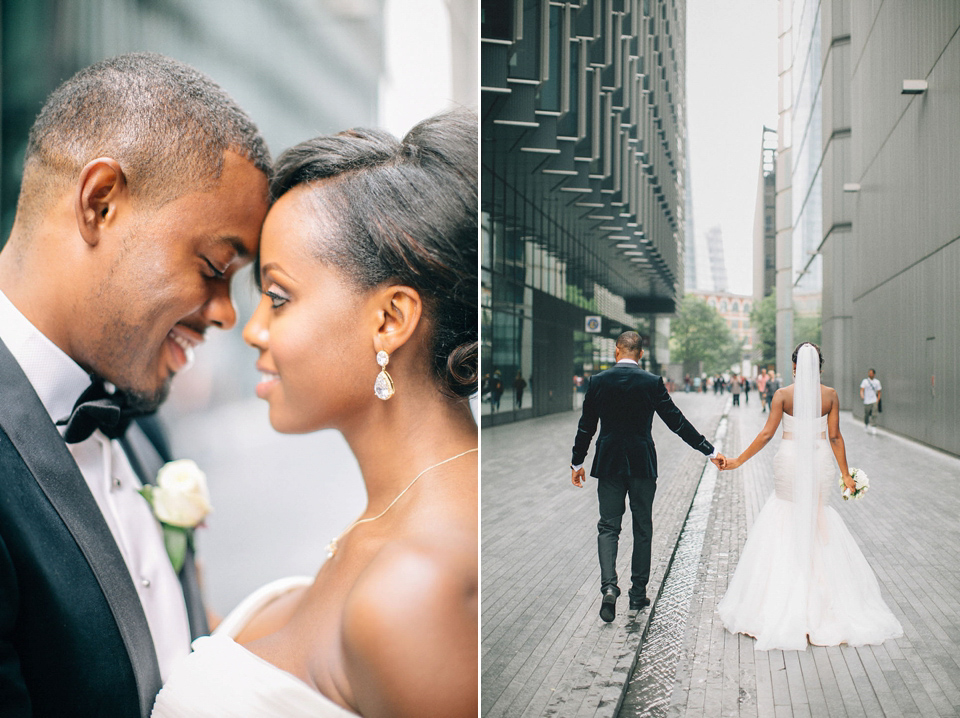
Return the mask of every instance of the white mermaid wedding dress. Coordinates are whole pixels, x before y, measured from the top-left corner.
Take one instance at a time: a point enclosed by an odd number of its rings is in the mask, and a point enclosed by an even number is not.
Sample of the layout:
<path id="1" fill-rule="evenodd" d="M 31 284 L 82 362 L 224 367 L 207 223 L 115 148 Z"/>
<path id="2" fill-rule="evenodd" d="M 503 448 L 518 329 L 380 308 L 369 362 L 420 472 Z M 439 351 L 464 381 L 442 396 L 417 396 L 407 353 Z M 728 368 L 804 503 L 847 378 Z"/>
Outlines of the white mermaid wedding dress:
<path id="1" fill-rule="evenodd" d="M 783 439 L 774 460 L 775 491 L 760 511 L 749 534 L 728 589 L 718 606 L 718 614 L 727 630 L 756 637 L 755 649 L 805 650 L 809 644 L 830 646 L 845 643 L 852 646 L 875 644 L 904 635 L 900 624 L 883 600 L 875 574 L 839 514 L 825 503 L 830 491 L 839 491 L 833 454 L 826 436 L 827 416 L 820 416 L 819 361 L 816 357 L 816 412 L 809 418 L 806 447 L 793 415 L 782 415 Z M 797 393 L 801 386 L 801 356 L 798 360 Z M 795 416 L 802 412 L 795 392 Z"/>
<path id="2" fill-rule="evenodd" d="M 254 615 L 269 603 L 285 593 L 313 583 L 313 577 L 292 577 L 275 581 L 259 589 L 241 602 L 224 620 L 210 636 L 198 638 L 192 644 L 193 652 L 176 663 L 168 680 L 158 695 L 151 718 L 247 718 L 254 715 L 260 718 L 358 718 L 356 714 L 338 705 L 294 676 L 255 655 L 233 640 Z"/>

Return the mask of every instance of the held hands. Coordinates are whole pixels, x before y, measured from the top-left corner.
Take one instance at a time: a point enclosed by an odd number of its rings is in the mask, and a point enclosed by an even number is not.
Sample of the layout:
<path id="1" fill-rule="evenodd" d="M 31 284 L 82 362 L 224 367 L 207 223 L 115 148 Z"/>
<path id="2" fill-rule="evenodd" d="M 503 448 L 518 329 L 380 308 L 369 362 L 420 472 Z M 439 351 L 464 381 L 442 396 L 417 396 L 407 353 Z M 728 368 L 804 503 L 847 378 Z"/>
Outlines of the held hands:
<path id="1" fill-rule="evenodd" d="M 721 460 L 717 467 L 722 471 L 725 470 L 732 470 L 737 468 L 743 463 L 739 458 L 732 458 L 724 457 L 719 454 L 717 458 Z M 713 463 L 717 463 L 715 459 Z"/>
<path id="2" fill-rule="evenodd" d="M 583 466 L 579 467 L 581 468 L 575 470 L 571 469 L 572 473 L 572 481 L 573 485 L 579 488 L 583 487 L 585 480 L 585 470 Z"/>
<path id="3" fill-rule="evenodd" d="M 724 462 L 727 459 L 719 452 L 716 457 L 709 459 L 719 470 L 722 470 Z"/>

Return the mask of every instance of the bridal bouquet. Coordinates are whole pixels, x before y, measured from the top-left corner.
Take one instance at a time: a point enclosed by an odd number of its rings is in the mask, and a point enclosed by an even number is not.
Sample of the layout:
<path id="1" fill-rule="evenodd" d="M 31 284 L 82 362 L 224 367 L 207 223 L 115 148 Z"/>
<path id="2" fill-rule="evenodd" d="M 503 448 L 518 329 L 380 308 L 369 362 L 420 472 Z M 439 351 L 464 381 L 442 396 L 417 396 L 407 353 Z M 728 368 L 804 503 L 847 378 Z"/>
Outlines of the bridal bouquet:
<path id="1" fill-rule="evenodd" d="M 839 480 L 842 492 L 843 499 L 847 500 L 851 498 L 857 499 L 861 498 L 865 494 L 869 487 L 869 479 L 866 473 L 861 469 L 850 467 L 850 474 L 855 482 L 855 489 L 852 491 L 845 487 L 842 476 Z"/>

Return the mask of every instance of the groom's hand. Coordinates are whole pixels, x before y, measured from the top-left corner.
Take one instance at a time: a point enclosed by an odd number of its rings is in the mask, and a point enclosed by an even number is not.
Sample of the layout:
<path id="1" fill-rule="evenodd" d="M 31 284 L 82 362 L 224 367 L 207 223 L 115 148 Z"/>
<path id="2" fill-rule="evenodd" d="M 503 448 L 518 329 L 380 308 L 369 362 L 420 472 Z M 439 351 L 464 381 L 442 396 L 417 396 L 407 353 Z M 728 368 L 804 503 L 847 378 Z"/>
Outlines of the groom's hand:
<path id="1" fill-rule="evenodd" d="M 582 466 L 578 469 L 574 470 L 572 468 L 572 483 L 579 488 L 582 488 L 585 480 L 585 470 Z"/>
<path id="2" fill-rule="evenodd" d="M 717 456 L 709 460 L 720 470 L 723 470 L 725 467 L 726 458 L 722 454 L 718 453 Z"/>

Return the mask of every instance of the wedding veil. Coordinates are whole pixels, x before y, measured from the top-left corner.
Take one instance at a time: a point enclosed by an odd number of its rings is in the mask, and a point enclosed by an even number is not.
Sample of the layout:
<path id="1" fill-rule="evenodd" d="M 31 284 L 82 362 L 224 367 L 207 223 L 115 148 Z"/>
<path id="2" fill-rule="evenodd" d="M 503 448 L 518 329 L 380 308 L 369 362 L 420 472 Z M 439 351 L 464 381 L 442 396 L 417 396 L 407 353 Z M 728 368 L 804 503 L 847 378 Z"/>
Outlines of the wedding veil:
<path id="1" fill-rule="evenodd" d="M 808 342 L 800 347 L 797 358 L 793 405 L 794 437 L 796 452 L 796 468 L 793 485 L 794 534 L 794 545 L 801 581 L 806 581 L 811 571 L 813 558 L 812 551 L 820 513 L 821 500 L 817 473 L 816 442 L 820 433 L 821 399 L 820 364 L 818 350 Z"/>

